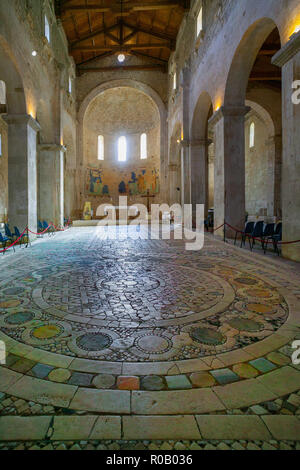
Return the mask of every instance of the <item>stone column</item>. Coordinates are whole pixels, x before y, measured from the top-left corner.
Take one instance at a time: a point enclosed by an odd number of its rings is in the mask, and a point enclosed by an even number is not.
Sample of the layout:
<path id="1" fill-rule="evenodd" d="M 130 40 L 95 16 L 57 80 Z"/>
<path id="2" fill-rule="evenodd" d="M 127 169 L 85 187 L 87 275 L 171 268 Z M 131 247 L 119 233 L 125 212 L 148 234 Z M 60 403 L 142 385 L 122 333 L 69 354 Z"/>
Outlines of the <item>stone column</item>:
<path id="1" fill-rule="evenodd" d="M 293 87 L 293 82 L 300 79 L 300 32 L 291 37 L 289 42 L 274 56 L 272 60 L 273 64 L 282 67 L 282 97 L 283 101 L 282 114 L 283 131 L 282 140 L 283 147 L 282 162 L 282 205 L 283 241 L 291 241 L 300 239 L 300 193 L 299 189 L 300 173 L 300 109 L 299 91 L 296 96 L 292 96 L 296 90 Z M 300 244 L 282 245 L 282 252 L 284 257 L 296 261 L 300 261 Z"/>
<path id="2" fill-rule="evenodd" d="M 64 146 L 53 144 L 44 144 L 39 146 L 39 220 L 45 220 L 49 223 L 52 222 L 56 225 L 63 225 L 64 221 L 64 157 L 66 150 Z"/>
<path id="3" fill-rule="evenodd" d="M 37 226 L 37 133 L 40 129 L 39 124 L 29 115 L 4 115 L 3 118 L 8 125 L 8 220 L 12 230 L 16 225 L 21 232 L 28 226 L 32 231 L 36 232 Z"/>
<path id="4" fill-rule="evenodd" d="M 249 112 L 251 108 L 244 106 L 239 106 L 230 107 L 223 107 L 212 116 L 209 123 L 214 126 L 215 134 L 215 188 L 214 192 L 215 214 L 215 228 L 223 224 L 225 220 L 230 225 L 239 229 L 244 228 L 245 220 L 245 115 Z M 227 227 L 226 232 L 228 237 L 234 236 L 235 232 Z M 217 235 L 222 235 L 222 231 L 218 231 Z"/>
<path id="5" fill-rule="evenodd" d="M 205 215 L 207 215 L 208 209 L 208 146 L 212 142 L 206 139 L 199 140 L 191 141 L 190 147 L 191 157 L 191 198 L 193 206 L 193 213 L 196 209 L 196 204 L 203 204 L 205 207 Z"/>
<path id="6" fill-rule="evenodd" d="M 271 176 L 271 183 L 270 187 L 266 187 L 265 189 L 268 195 L 266 199 L 267 199 L 267 207 L 269 216 L 281 217 L 281 193 L 282 151 L 282 135 L 277 135 L 269 138 L 266 143 L 268 151 L 268 171 Z"/>
<path id="7" fill-rule="evenodd" d="M 181 183 L 179 180 L 179 169 L 178 165 L 174 164 L 169 164 L 169 185 L 170 193 L 169 191 L 170 205 L 171 205 L 175 203 L 179 203 L 180 205 L 181 199 L 181 192 L 176 188 L 180 188 Z"/>
<path id="8" fill-rule="evenodd" d="M 181 143 L 181 202 L 182 208 L 186 204 L 191 204 L 191 163 L 190 156 L 191 158 L 190 150 L 190 146 L 188 141 L 184 140 Z"/>

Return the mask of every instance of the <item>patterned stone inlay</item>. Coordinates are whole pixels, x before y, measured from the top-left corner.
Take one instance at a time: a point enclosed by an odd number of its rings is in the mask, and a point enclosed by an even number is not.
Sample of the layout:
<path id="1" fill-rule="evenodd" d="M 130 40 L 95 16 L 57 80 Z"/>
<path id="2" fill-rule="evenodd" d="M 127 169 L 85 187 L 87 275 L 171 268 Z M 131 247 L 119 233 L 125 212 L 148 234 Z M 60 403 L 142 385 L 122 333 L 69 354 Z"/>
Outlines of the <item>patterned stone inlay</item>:
<path id="1" fill-rule="evenodd" d="M 30 321 L 34 319 L 34 315 L 32 312 L 28 311 L 22 311 L 24 312 L 15 313 L 10 315 L 5 318 L 5 322 L 11 325 L 21 325 Z"/>
<path id="2" fill-rule="evenodd" d="M 213 346 L 221 344 L 225 342 L 225 337 L 220 333 L 219 332 L 212 329 L 199 327 L 192 330 L 190 334 L 191 337 L 194 341 L 208 345 L 213 345 Z"/>
<path id="3" fill-rule="evenodd" d="M 87 333 L 77 338 L 76 342 L 78 347 L 86 351 L 98 351 L 104 349 L 108 347 L 112 344 L 112 340 L 108 335 L 101 333 Z"/>
<path id="4" fill-rule="evenodd" d="M 229 325 L 235 329 L 242 331 L 246 331 L 253 332 L 259 331 L 263 329 L 263 325 L 255 321 L 248 319 L 244 319 L 236 318 L 229 321 L 228 322 Z"/>

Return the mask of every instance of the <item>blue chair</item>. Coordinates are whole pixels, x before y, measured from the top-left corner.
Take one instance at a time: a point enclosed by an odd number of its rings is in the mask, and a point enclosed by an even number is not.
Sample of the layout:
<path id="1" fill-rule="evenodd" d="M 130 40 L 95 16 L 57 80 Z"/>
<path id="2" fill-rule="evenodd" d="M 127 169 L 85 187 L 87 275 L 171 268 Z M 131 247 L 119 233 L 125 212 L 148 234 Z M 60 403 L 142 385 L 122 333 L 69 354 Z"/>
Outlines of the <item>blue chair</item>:
<path id="1" fill-rule="evenodd" d="M 275 227 L 275 223 L 268 223 L 270 224 L 265 224 L 264 227 L 262 238 L 262 247 L 264 251 L 265 249 L 265 244 L 267 244 L 266 241 L 268 238 L 273 236 L 274 235 Z"/>
<path id="2" fill-rule="evenodd" d="M 25 233 L 21 236 L 19 229 L 16 227 L 14 227 L 16 239 L 20 238 L 21 237 L 20 242 L 20 247 L 21 247 L 23 240 L 27 240 L 25 241 L 26 245 L 26 249 L 27 248 L 29 243 L 31 245 L 29 234 Z"/>
<path id="3" fill-rule="evenodd" d="M 281 222 L 277 224 L 274 234 L 270 236 L 269 235 L 265 241 L 264 252 L 265 254 L 268 246 L 268 242 L 271 241 L 272 241 L 274 250 L 278 255 L 279 256 L 280 256 L 280 252 L 278 246 L 279 244 L 282 240 L 282 224 Z"/>
<path id="4" fill-rule="evenodd" d="M 262 240 L 263 235 L 264 231 L 264 222 L 262 221 L 260 221 L 255 223 L 252 233 L 245 236 L 249 239 L 249 243 L 251 251 L 252 251 L 255 244 L 255 239 L 258 238 Z"/>
<path id="5" fill-rule="evenodd" d="M 255 223 L 253 222 L 248 222 L 245 224 L 245 228 L 241 235 L 241 248 L 244 244 L 245 246 L 246 238 L 246 237 L 252 233 L 254 228 Z M 235 240 L 234 244 L 236 245 L 237 237 L 239 232 L 237 231 L 235 236 Z"/>
<path id="6" fill-rule="evenodd" d="M 5 224 L 5 234 L 8 239 L 13 242 L 15 239 L 15 234 L 12 234 L 11 230 L 10 229 L 8 224 Z"/>
<path id="7" fill-rule="evenodd" d="M 3 236 L 1 232 L 0 233 L 0 242 L 2 246 L 2 249 L 5 249 L 8 243 L 12 242 L 11 241 L 8 237 L 4 235 Z M 14 251 L 15 251 L 15 247 L 13 246 Z M 3 252 L 3 256 L 5 253 L 6 252 Z"/>

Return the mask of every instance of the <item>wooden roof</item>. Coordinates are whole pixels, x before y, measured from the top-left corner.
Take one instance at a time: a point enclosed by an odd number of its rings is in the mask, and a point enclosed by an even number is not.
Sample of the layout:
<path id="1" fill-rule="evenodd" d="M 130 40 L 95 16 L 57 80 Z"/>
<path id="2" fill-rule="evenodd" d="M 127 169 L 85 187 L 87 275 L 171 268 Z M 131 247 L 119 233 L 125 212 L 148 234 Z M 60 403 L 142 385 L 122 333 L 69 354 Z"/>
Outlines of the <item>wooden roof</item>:
<path id="1" fill-rule="evenodd" d="M 81 65 L 99 58 L 121 53 L 140 56 L 146 58 L 145 67 L 165 67 L 169 59 L 171 52 L 175 47 L 177 34 L 185 12 L 190 7 L 190 0 L 144 0 L 140 1 L 132 0 L 55 0 L 56 11 L 57 15 L 61 20 L 70 45 L 70 53 L 74 58 L 77 65 Z"/>

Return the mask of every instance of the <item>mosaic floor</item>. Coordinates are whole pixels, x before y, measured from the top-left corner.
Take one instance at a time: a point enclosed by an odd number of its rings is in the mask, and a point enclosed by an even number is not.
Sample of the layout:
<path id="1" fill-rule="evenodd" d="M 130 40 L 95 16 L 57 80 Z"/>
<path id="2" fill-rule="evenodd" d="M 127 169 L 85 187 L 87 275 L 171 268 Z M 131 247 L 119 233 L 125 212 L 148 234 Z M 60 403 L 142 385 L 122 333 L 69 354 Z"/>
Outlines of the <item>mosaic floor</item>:
<path id="1" fill-rule="evenodd" d="M 32 441 L 48 438 L 51 414 L 67 420 L 85 414 L 95 421 L 106 414 L 113 415 L 107 429 L 100 426 L 95 440 L 116 439 L 172 439 L 181 425 L 178 421 L 171 422 L 166 435 L 159 428 L 157 419 L 186 419 L 190 432 L 177 436 L 188 440 L 203 437 L 202 417 L 210 414 L 259 419 L 259 426 L 263 425 L 265 433 L 258 441 L 278 440 L 266 418 L 290 418 L 293 434 L 285 440 L 296 442 L 300 436 L 300 397 L 300 367 L 291 363 L 293 340 L 300 339 L 300 265 L 283 260 L 251 254 L 207 236 L 203 251 L 197 252 L 185 251 L 183 241 L 132 240 L 126 236 L 126 227 L 121 228 L 122 240 L 106 240 L 100 228 L 76 228 L 36 241 L 30 249 L 18 248 L 16 254 L 1 256 L 0 264 L 0 339 L 5 342 L 7 350 L 6 365 L 0 368 L 0 441 Z M 16 419 L 43 419 L 41 433 L 31 439 L 32 431 L 16 437 L 13 424 Z M 143 419 L 148 423 L 149 432 L 144 430 Z M 117 432 L 119 420 L 123 420 L 121 430 Z M 245 428 L 241 423 L 241 440 Z M 62 434 L 55 441 L 65 440 Z"/>

